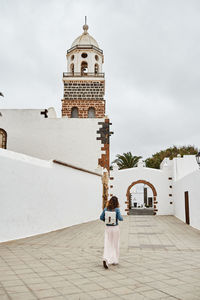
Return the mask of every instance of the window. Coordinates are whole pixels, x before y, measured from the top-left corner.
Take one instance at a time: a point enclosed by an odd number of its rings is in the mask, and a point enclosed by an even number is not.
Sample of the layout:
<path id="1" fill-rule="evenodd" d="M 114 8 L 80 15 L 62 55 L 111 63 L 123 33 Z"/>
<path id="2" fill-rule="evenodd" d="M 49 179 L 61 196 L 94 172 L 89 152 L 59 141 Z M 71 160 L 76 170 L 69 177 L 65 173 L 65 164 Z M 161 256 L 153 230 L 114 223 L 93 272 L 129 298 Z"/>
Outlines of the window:
<path id="1" fill-rule="evenodd" d="M 74 59 L 74 55 L 72 55 L 71 58 L 72 62 Z"/>
<path id="2" fill-rule="evenodd" d="M 73 107 L 71 111 L 71 118 L 78 118 L 78 108 L 77 107 Z"/>
<path id="3" fill-rule="evenodd" d="M 88 54 L 87 56 L 87 53 L 82 53 L 81 56 L 83 58 L 87 58 Z"/>
<path id="4" fill-rule="evenodd" d="M 95 55 L 96 62 L 97 61 L 99 60 L 99 56 L 97 55 Z"/>
<path id="5" fill-rule="evenodd" d="M 73 75 L 74 73 L 74 66 L 73 62 L 70 66 L 70 70 Z"/>
<path id="6" fill-rule="evenodd" d="M 81 64 L 81 75 L 87 75 L 88 69 L 87 70 L 88 66 L 87 62 L 83 61 Z"/>
<path id="7" fill-rule="evenodd" d="M 99 65 L 97 64 L 95 64 L 94 68 L 94 72 L 96 75 L 99 71 Z"/>
<path id="8" fill-rule="evenodd" d="M 95 118 L 95 108 L 91 107 L 88 109 L 88 118 Z"/>
<path id="9" fill-rule="evenodd" d="M 7 134 L 5 130 L 0 128 L 0 148 L 6 149 L 7 143 Z"/>

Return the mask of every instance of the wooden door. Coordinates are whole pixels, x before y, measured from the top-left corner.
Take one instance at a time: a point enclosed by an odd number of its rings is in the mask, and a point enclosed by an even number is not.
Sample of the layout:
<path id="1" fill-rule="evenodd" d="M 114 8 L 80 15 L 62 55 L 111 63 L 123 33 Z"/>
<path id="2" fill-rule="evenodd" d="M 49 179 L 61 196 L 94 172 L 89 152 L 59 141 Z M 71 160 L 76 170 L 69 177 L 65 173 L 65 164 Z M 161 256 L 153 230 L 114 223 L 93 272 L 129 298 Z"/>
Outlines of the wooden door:
<path id="1" fill-rule="evenodd" d="M 189 195 L 188 191 L 185 191 L 185 216 L 186 222 L 185 220 L 186 224 L 190 225 L 188 224 L 190 224 L 189 213 Z"/>
<path id="2" fill-rule="evenodd" d="M 145 207 L 148 203 L 147 202 L 147 189 L 148 188 L 144 187 L 144 205 Z"/>

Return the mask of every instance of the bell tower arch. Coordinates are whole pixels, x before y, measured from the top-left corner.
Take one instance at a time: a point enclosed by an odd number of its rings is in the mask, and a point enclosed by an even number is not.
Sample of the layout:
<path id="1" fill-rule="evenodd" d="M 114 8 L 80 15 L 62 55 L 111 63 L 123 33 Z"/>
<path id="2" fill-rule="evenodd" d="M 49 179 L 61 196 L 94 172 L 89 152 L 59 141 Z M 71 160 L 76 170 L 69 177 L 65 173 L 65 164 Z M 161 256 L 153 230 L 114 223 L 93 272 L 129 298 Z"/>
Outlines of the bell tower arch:
<path id="1" fill-rule="evenodd" d="M 91 107 L 95 113 L 92 117 L 99 118 L 105 118 L 105 102 L 104 98 L 105 90 L 105 81 L 104 74 L 102 71 L 102 67 L 104 60 L 103 50 L 100 49 L 97 42 L 88 32 L 89 27 L 86 22 L 86 18 L 83 27 L 83 33 L 73 41 L 71 48 L 67 52 L 66 59 L 67 57 L 67 72 L 63 73 L 64 94 L 62 101 L 62 116 L 72 117 L 72 109 L 77 106 L 78 110 L 78 118 L 87 118 L 91 117 Z"/>

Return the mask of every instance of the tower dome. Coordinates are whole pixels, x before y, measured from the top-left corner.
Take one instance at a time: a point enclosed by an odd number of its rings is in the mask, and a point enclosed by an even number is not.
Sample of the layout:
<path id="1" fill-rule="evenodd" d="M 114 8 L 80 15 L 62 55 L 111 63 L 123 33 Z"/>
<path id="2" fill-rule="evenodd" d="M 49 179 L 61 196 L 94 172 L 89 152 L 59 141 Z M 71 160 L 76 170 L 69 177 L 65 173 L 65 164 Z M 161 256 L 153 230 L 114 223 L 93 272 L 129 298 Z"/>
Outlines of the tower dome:
<path id="1" fill-rule="evenodd" d="M 92 45 L 98 48 L 99 48 L 99 46 L 97 42 L 89 33 L 85 34 L 83 32 L 83 34 L 76 38 L 72 44 L 71 47 L 82 45 Z"/>
<path id="2" fill-rule="evenodd" d="M 103 50 L 100 49 L 97 42 L 88 32 L 89 27 L 86 22 L 86 16 L 85 18 L 85 23 L 83 26 L 83 32 L 80 36 L 76 38 L 72 44 L 70 49 L 67 50 L 67 70 L 73 77 L 76 75 L 83 76 L 87 76 L 92 75 L 96 77 L 99 76 L 105 76 L 102 72 L 102 65 L 104 62 Z"/>
<path id="3" fill-rule="evenodd" d="M 88 32 L 89 26 L 86 24 L 84 24 L 83 27 L 84 32 L 80 36 L 75 39 L 71 46 L 71 48 L 76 46 L 87 45 L 92 45 L 98 48 L 99 48 L 99 46 L 97 42 Z"/>

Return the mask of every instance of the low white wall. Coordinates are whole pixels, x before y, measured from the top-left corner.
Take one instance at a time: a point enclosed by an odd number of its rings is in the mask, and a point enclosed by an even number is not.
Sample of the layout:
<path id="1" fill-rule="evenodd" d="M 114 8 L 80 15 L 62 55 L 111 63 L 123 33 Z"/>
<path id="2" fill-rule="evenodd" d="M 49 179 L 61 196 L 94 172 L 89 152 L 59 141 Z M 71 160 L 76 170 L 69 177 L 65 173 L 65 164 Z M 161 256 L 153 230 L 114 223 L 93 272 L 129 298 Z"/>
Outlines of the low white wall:
<path id="1" fill-rule="evenodd" d="M 200 170 L 198 170 L 174 182 L 174 206 L 175 216 L 185 222 L 185 191 L 188 191 L 189 195 L 189 209 L 190 221 L 190 225 L 195 228 L 200 229 Z"/>
<path id="2" fill-rule="evenodd" d="M 158 201 L 157 207 L 158 211 L 157 214 L 162 215 L 173 215 L 173 204 L 170 204 L 171 201 L 173 201 L 173 197 L 170 197 L 169 194 L 172 194 L 172 189 L 168 188 L 173 182 L 167 178 L 172 177 L 171 169 L 164 167 L 163 170 L 159 170 L 140 166 L 136 167 L 122 170 L 115 170 L 111 172 L 111 176 L 115 179 L 110 181 L 110 185 L 113 185 L 113 188 L 110 189 L 110 193 L 117 196 L 119 199 L 121 210 L 123 214 L 126 214 L 125 210 L 128 206 L 124 203 L 127 201 L 126 195 L 128 187 L 135 181 L 140 180 L 144 180 L 150 182 L 155 188 L 157 192 L 157 203 Z"/>
<path id="3" fill-rule="evenodd" d="M 80 171 L 50 162 L 31 157 L 6 150 L 0 149 L 0 242 L 22 238 L 55 230 L 80 223 L 98 219 L 101 211 L 102 203 L 102 188 L 101 177 Z"/>
<path id="4" fill-rule="evenodd" d="M 102 145 L 100 140 L 96 138 L 100 136 L 97 132 L 101 126 L 97 124 L 104 121 L 104 119 L 98 119 L 58 118 L 54 117 L 53 109 L 50 110 L 48 114 L 49 118 L 44 118 L 44 115 L 40 115 L 43 110 L 35 109 L 6 109 L 0 111 L 2 115 L 0 118 L 0 128 L 3 128 L 7 133 L 7 149 L 13 151 L 36 157 L 41 159 L 50 160 L 55 159 L 78 165 L 87 169 L 95 170 L 98 165 L 98 159 L 101 158 L 101 149 Z"/>

